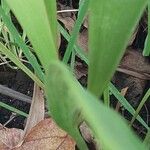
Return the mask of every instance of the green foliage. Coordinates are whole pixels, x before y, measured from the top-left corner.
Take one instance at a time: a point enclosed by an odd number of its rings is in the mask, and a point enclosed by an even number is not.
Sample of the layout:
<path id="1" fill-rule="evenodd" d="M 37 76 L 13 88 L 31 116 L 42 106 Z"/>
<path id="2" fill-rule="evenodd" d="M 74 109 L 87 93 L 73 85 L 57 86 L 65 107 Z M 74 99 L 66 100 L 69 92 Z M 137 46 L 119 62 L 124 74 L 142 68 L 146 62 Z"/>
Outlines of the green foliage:
<path id="1" fill-rule="evenodd" d="M 148 0 L 130 0 L 122 1 L 112 0 L 106 1 L 102 0 L 99 0 L 95 1 L 90 1 L 90 5 L 89 30 L 89 62 L 88 85 L 88 89 L 94 94 L 98 97 L 99 96 L 100 96 L 107 85 L 113 74 L 123 54 L 127 44 L 136 24 L 140 17 L 142 12 L 146 5 L 147 1 Z"/>
<path id="2" fill-rule="evenodd" d="M 143 106 L 150 96 L 150 89 L 149 89 L 144 96 L 141 101 L 137 109 L 136 110 L 134 115 L 132 119 L 130 124 L 132 125 L 135 120 L 137 117 L 139 113 Z"/>
<path id="3" fill-rule="evenodd" d="M 120 93 L 112 83 L 109 84 L 109 89 L 118 100 L 124 107 L 124 108 L 128 110 L 128 112 L 132 114 L 133 115 L 135 115 L 135 110 L 134 109 L 129 103 Z M 149 129 L 148 125 L 147 125 L 143 119 L 138 115 L 137 117 L 136 115 L 136 119 L 147 129 Z"/>
<path id="4" fill-rule="evenodd" d="M 17 109 L 2 102 L 0 102 L 0 107 L 4 107 L 4 108 L 16 113 L 22 116 L 27 117 L 28 115 L 29 114 L 25 113 L 24 112 Z"/>
<path id="5" fill-rule="evenodd" d="M 48 62 L 57 58 L 56 45 L 57 30 L 56 23 L 57 25 L 56 18 L 56 1 L 54 0 L 41 0 L 37 2 L 37 0 L 12 0 L 6 0 L 12 10 L 16 16 L 23 28 L 26 32 L 41 62 L 45 69 L 48 65 L 50 63 Z"/>
<path id="6" fill-rule="evenodd" d="M 80 29 L 84 18 L 88 8 L 89 0 L 84 0 L 80 1 L 80 3 L 78 17 L 75 24 L 71 37 L 69 41 L 69 43 L 64 56 L 63 59 L 64 63 L 67 63 L 70 57 L 70 55 L 73 50 L 74 45 L 76 42 L 78 35 Z"/>
<path id="7" fill-rule="evenodd" d="M 109 82 L 124 52 L 124 50 L 139 18 L 147 4 L 147 0 L 128 0 L 124 1 L 112 0 L 107 1 L 105 0 L 100 0 L 90 1 L 89 6 L 89 50 L 88 59 L 79 46 L 76 45 L 76 39 L 85 14 L 88 9 L 88 1 L 84 0 L 80 1 L 80 7 L 77 21 L 71 37 L 60 25 L 58 27 L 61 32 L 69 42 L 64 59 L 63 59 L 66 64 L 72 52 L 71 66 L 73 71 L 73 69 L 75 58 L 75 53 L 73 47 L 75 50 L 88 65 L 89 61 L 88 86 L 88 91 L 84 90 L 78 82 L 69 71 L 67 67 L 58 60 L 56 44 L 57 34 L 56 7 L 56 0 L 39 0 L 41 1 L 33 0 L 6 0 L 9 6 L 12 10 L 29 38 L 38 57 L 45 71 L 44 78 L 44 85 L 41 81 L 43 78 L 38 78 L 18 60 L 18 58 L 1 43 L 0 46 L 0 51 L 9 58 L 44 89 L 46 94 L 50 113 L 59 126 L 65 130 L 76 140 L 77 144 L 80 149 L 87 149 L 87 145 L 81 136 L 78 128 L 82 120 L 86 122 L 92 131 L 102 149 L 107 150 L 143 150 L 147 148 L 140 142 L 127 125 L 127 124 L 118 114 L 108 107 L 110 102 L 109 95 L 110 90 L 131 114 L 135 113 L 134 109 L 127 102 L 125 98 L 120 96 L 120 94 L 115 87 L 111 84 Z M 1 8 L 1 16 L 16 40 L 18 45 L 21 41 L 18 37 L 18 34 L 13 27 L 12 23 L 8 21 L 8 16 L 4 14 Z M 99 97 L 104 92 L 104 101 L 106 105 L 104 105 L 95 97 Z M 148 130 L 149 128 L 139 115 L 137 118 Z M 35 66 L 36 60 L 31 59 L 29 58 L 30 63 Z M 42 72 L 35 67 L 33 67 L 37 73 Z"/>
<path id="8" fill-rule="evenodd" d="M 34 81 L 38 84 L 36 85 L 38 85 L 43 88 L 44 88 L 44 85 L 43 84 L 36 75 L 31 72 L 18 58 L 9 50 L 1 43 L 0 44 L 0 49 L 1 53 L 5 55 L 13 62 L 21 69 Z"/>
<path id="9" fill-rule="evenodd" d="M 23 51 L 26 57 L 30 62 L 38 76 L 43 82 L 44 80 L 44 75 L 40 67 L 40 66 L 37 61 L 36 57 L 35 57 L 27 46 L 22 39 L 14 26 L 9 17 L 10 16 L 7 16 L 2 8 L 0 6 L 0 13 L 2 17 L 3 21 L 4 22 L 11 33 L 12 36 L 16 42 L 20 47 Z"/>
<path id="10" fill-rule="evenodd" d="M 47 77 L 46 90 L 47 95 L 49 99 L 48 101 L 48 105 L 51 111 L 51 114 L 59 126 L 66 130 L 76 141 L 79 148 L 84 150 L 86 147 L 79 134 L 78 127 L 83 120 L 86 121 L 91 128 L 99 143 L 104 149 L 111 150 L 125 150 L 129 149 L 136 150 L 141 150 L 145 148 L 135 137 L 129 129 L 126 123 L 121 119 L 117 113 L 105 106 L 101 103 L 93 96 L 89 92 L 85 91 L 75 79 L 64 65 L 57 61 L 50 64 L 49 69 Z"/>

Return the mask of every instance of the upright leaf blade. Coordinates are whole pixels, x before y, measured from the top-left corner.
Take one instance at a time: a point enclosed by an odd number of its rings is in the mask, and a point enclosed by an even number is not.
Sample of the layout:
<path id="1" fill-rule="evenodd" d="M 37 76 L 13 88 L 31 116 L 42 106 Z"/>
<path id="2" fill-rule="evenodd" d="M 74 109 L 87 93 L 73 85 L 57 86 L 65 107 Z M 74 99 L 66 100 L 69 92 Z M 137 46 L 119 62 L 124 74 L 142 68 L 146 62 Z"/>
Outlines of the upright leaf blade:
<path id="1" fill-rule="evenodd" d="M 92 130 L 97 140 L 101 145 L 104 150 L 144 150 L 144 146 L 140 142 L 134 135 L 130 130 L 126 123 L 121 119 L 117 113 L 105 106 L 93 96 L 88 92 L 84 90 L 73 76 L 62 63 L 58 62 L 51 62 L 49 68 L 47 76 L 46 90 L 47 94 L 48 102 L 49 109 L 53 118 L 54 118 L 58 125 L 68 132 L 76 141 L 78 146 L 82 149 L 87 149 L 82 142 L 83 141 L 78 133 L 77 127 L 81 122 L 83 118 L 86 121 Z"/>
<path id="2" fill-rule="evenodd" d="M 56 1 L 54 0 L 38 0 L 40 1 L 34 0 L 12 0 L 6 0 L 10 7 L 13 11 L 17 18 L 21 24 L 23 28 L 26 32 L 41 62 L 45 68 L 48 64 L 50 60 L 57 59 L 56 46 L 56 20 Z"/>
<path id="3" fill-rule="evenodd" d="M 97 96 L 101 95 L 113 74 L 123 54 L 128 41 L 133 31 L 136 24 L 139 19 L 141 14 L 147 3 L 147 0 L 126 0 L 124 1 L 122 0 L 118 2 L 118 0 L 108 0 L 110 1 L 102 0 L 98 0 L 94 1 L 90 1 L 90 5 L 89 30 L 89 71 L 88 86 L 89 90 Z"/>
<path id="4" fill-rule="evenodd" d="M 2 8 L 0 6 L 0 14 L 3 20 L 3 21 L 6 25 L 8 29 L 11 33 L 12 36 L 15 41 L 23 51 L 26 57 L 29 61 L 34 69 L 34 70 L 38 76 L 43 82 L 44 80 L 44 74 L 41 69 L 36 58 L 32 53 L 25 43 L 23 41 L 16 29 L 15 27 L 9 18 L 4 12 Z"/>

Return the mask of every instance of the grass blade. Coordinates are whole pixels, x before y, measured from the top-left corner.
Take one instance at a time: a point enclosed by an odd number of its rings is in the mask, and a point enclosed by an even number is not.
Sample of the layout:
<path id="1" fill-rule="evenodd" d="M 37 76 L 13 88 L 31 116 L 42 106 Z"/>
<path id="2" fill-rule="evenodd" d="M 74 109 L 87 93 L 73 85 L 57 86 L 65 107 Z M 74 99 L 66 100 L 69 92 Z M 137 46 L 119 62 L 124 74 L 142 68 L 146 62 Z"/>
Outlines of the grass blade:
<path id="1" fill-rule="evenodd" d="M 65 130 L 76 140 L 77 144 L 80 149 L 86 149 L 86 147 L 82 141 L 83 141 L 78 134 L 77 128 L 83 119 L 86 121 L 92 130 L 95 136 L 103 149 L 112 150 L 144 150 L 144 145 L 136 138 L 127 125 L 119 116 L 117 113 L 105 106 L 93 96 L 88 92 L 84 90 L 73 76 L 68 70 L 66 66 L 58 61 L 56 62 L 51 62 L 50 64 L 48 73 L 46 78 L 48 82 L 46 84 L 46 89 L 49 109 L 53 118 L 54 118 L 57 124 Z"/>
<path id="2" fill-rule="evenodd" d="M 30 62 L 30 63 L 34 69 L 39 78 L 43 81 L 44 81 L 44 75 L 41 69 L 39 64 L 38 64 L 37 60 L 30 50 L 23 41 L 15 27 L 7 15 L 6 16 L 2 8 L 0 6 L 0 13 L 3 19 L 3 23 L 4 22 L 11 33 L 11 34 L 16 41 L 19 46 L 23 51 L 26 57 Z"/>
<path id="3" fill-rule="evenodd" d="M 9 50 L 1 43 L 0 44 L 0 52 L 7 56 L 10 60 L 14 63 L 22 70 L 34 81 L 42 88 L 44 88 L 44 86 L 42 82 L 41 82 L 37 76 L 34 76 L 36 75 L 32 73 L 19 59 Z"/>
<path id="4" fill-rule="evenodd" d="M 75 43 L 76 43 L 76 42 L 80 28 L 82 24 L 83 20 L 88 8 L 89 0 L 83 0 L 80 2 L 79 11 L 78 17 L 77 19 L 72 33 L 70 38 L 69 43 L 66 50 L 65 54 L 63 58 L 63 62 L 67 64 L 67 63 L 69 59 Z"/>
<path id="5" fill-rule="evenodd" d="M 57 31 L 56 22 L 57 24 L 56 17 L 56 1 L 54 0 L 41 0 L 37 2 L 37 0 L 11 0 L 6 0 L 8 4 L 16 16 L 23 28 L 26 32 L 41 62 L 45 69 L 48 67 L 49 61 L 53 60 L 58 58 L 56 48 L 56 36 Z"/>
<path id="6" fill-rule="evenodd" d="M 132 119 L 130 123 L 130 126 L 132 126 L 132 125 L 139 113 L 141 109 L 150 96 L 150 89 L 149 89 L 144 96 L 141 101 L 139 105 L 138 106 L 137 110 L 135 112 L 135 114 L 134 114 Z"/>
<path id="7" fill-rule="evenodd" d="M 120 93 L 116 87 L 111 83 L 109 84 L 109 88 L 114 95 L 118 100 L 125 108 L 129 112 L 133 115 L 134 115 L 135 111 L 134 109 L 129 103 Z M 82 49 L 78 46 L 75 44 L 74 47 L 77 53 L 78 53 L 82 60 L 84 60 L 87 65 L 88 65 L 88 59 L 86 55 Z M 67 41 L 69 41 L 70 36 L 64 28 L 59 24 L 58 26 L 60 31 Z M 137 120 L 147 129 L 149 129 L 148 125 L 147 125 L 143 119 L 139 116 L 138 116 Z M 108 98 L 108 95 L 107 96 Z"/>
<path id="8" fill-rule="evenodd" d="M 118 100 L 125 108 L 126 109 L 133 115 L 135 114 L 135 110 L 134 109 L 128 102 L 120 93 L 112 83 L 111 84 L 110 82 L 109 87 L 110 90 L 113 94 Z M 143 119 L 142 119 L 138 114 L 137 119 L 146 129 L 149 129 L 148 125 L 147 125 Z"/>
<path id="9" fill-rule="evenodd" d="M 104 104 L 109 107 L 110 105 L 110 98 L 109 87 L 107 85 L 106 89 L 105 89 L 103 94 Z"/>
<path id="10" fill-rule="evenodd" d="M 77 54 L 79 54 L 80 58 L 86 62 L 88 65 L 88 60 L 86 54 L 78 45 L 74 43 L 74 48 Z M 58 28 L 61 33 L 68 42 L 70 41 L 70 36 L 66 30 L 58 23 Z"/>
<path id="11" fill-rule="evenodd" d="M 150 149 L 150 128 L 147 133 L 143 143 L 147 146 L 148 149 Z"/>
<path id="12" fill-rule="evenodd" d="M 94 1 L 90 1 L 90 5 L 89 24 L 89 58 L 88 89 L 98 97 L 100 96 L 111 78 L 123 54 L 129 39 L 131 35 L 134 30 L 136 24 L 140 18 L 140 17 L 146 6 L 147 2 L 147 0 L 128 0 L 124 1 L 110 0 L 109 1 L 103 0 L 98 0 Z"/>
<path id="13" fill-rule="evenodd" d="M 0 102 L 0 106 L 11 111 L 16 113 L 22 116 L 27 117 L 28 115 L 28 114 L 15 108 L 8 105 L 2 102 Z"/>

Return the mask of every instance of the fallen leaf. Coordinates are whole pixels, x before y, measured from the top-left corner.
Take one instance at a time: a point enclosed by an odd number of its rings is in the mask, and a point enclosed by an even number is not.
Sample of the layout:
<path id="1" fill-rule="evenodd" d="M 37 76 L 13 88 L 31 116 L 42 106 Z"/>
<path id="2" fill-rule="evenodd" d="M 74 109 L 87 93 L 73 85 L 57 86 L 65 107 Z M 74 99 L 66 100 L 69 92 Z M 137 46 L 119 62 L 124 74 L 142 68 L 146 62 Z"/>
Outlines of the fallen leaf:
<path id="1" fill-rule="evenodd" d="M 74 26 L 75 22 L 71 17 L 62 17 L 61 15 L 57 15 L 57 19 L 63 23 L 65 27 L 69 32 L 71 34 L 72 31 Z"/>
<path id="2" fill-rule="evenodd" d="M 64 131 L 58 127 L 54 121 L 51 118 L 43 120 L 34 127 L 31 130 L 27 136 L 26 136 L 24 141 L 20 147 L 15 147 L 13 150 L 51 150 L 75 150 L 75 141 Z M 12 141 L 11 137 L 15 139 L 16 133 L 23 133 L 18 129 L 5 129 L 2 134 L 3 135 Z M 7 150 L 9 149 L 1 140 L 0 142 L 0 149 L 3 150 Z M 14 137 L 10 136 L 9 138 L 9 135 L 14 135 Z M 3 133 L 5 132 L 6 130 L 6 133 Z M 15 135 L 14 133 L 15 130 Z M 9 134 L 8 132 L 9 130 Z"/>
<path id="3" fill-rule="evenodd" d="M 132 70 L 139 72 L 141 72 L 145 73 L 150 74 L 150 65 L 149 61 L 146 57 L 142 56 L 142 54 L 138 51 L 140 50 L 128 49 L 127 50 L 124 56 L 121 61 L 120 65 L 123 69 L 124 68 Z"/>
<path id="4" fill-rule="evenodd" d="M 86 52 L 88 52 L 88 32 L 87 28 L 86 28 L 81 31 L 83 32 L 80 32 L 77 40 L 77 44 Z"/>
<path id="5" fill-rule="evenodd" d="M 85 52 L 88 52 L 88 30 L 89 29 L 85 28 L 81 31 L 80 31 L 78 36 L 77 43 Z M 61 15 L 57 15 L 57 19 L 63 23 L 65 27 L 69 32 L 71 34 L 73 30 L 75 24 L 75 20 L 72 18 L 67 16 L 65 17 Z"/>
<path id="6" fill-rule="evenodd" d="M 39 88 L 35 82 L 34 85 L 34 89 L 32 101 L 29 114 L 28 116 L 26 125 L 24 130 L 24 134 L 22 138 L 23 141 L 24 138 L 29 132 L 32 128 L 42 120 L 44 119 L 44 111 L 45 113 L 44 104 L 44 99 L 43 94 L 40 88 L 40 86 Z"/>
<path id="7" fill-rule="evenodd" d="M 14 128 L 8 129 L 10 128 L 2 127 L 1 125 L 0 133 L 1 137 L 0 135 L 0 150 L 6 150 L 14 148 L 17 144 L 18 145 L 19 142 L 21 137 L 22 137 L 23 131 L 24 130 Z"/>

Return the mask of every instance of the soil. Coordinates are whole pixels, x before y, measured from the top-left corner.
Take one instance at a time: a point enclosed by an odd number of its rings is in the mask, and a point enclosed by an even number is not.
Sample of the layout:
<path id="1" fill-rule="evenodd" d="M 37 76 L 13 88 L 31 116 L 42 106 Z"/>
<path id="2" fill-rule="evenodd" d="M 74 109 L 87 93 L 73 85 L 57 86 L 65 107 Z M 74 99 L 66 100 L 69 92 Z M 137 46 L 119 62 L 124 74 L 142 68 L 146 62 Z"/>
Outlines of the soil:
<path id="1" fill-rule="evenodd" d="M 14 90 L 29 96 L 31 97 L 32 96 L 33 86 L 33 81 L 26 75 L 20 70 L 14 70 L 7 67 L 1 66 L 0 71 L 0 84 L 10 88 Z M 25 112 L 28 113 L 30 106 L 28 103 L 20 101 L 20 100 L 15 99 L 11 97 L 5 96 L 7 95 L 0 94 L 0 98 L 1 102 L 3 102 L 7 104 Z M 17 116 L 16 114 L 16 116 L 11 122 L 6 125 L 8 127 L 12 127 L 19 128 L 23 129 L 24 125 L 24 120 L 25 118 L 21 116 Z M 9 111 L 4 108 L 1 107 L 0 110 L 0 122 L 1 124 L 5 124 L 11 117 L 12 116 L 12 112 Z"/>
<path id="2" fill-rule="evenodd" d="M 125 96 L 134 107 L 136 108 L 146 91 L 150 86 L 150 80 L 142 79 L 140 79 L 134 76 L 132 76 L 128 74 L 120 72 L 116 72 L 113 78 L 113 83 L 117 86 L 120 91 L 122 88 L 129 87 L 129 89 L 126 95 Z M 3 66 L 0 66 L 0 84 L 10 88 L 24 94 L 29 96 L 32 97 L 33 89 L 33 81 L 20 70 L 11 69 L 11 68 L 5 65 L 1 65 Z M 136 37 L 134 41 L 130 47 L 130 49 L 132 49 L 142 56 L 142 50 L 144 46 L 145 36 L 146 38 L 147 30 L 145 30 L 147 26 L 147 25 L 145 21 L 145 14 L 144 16 L 140 22 L 138 30 Z M 30 106 L 30 104 L 21 101 L 7 96 L 2 94 L 0 94 L 0 101 L 10 105 L 23 111 L 27 113 L 28 113 Z M 86 87 L 87 83 L 87 67 L 84 63 L 80 58 L 76 57 L 76 71 L 78 71 L 78 79 L 81 84 L 85 87 Z M 24 122 L 25 118 L 21 116 L 16 115 L 14 119 L 12 119 L 7 125 L 6 123 L 6 127 L 12 127 L 24 129 Z M 1 124 L 5 124 L 11 117 L 13 113 L 9 111 L 4 108 L 0 107 L 0 122 Z M 150 125 L 150 117 L 149 113 L 150 107 L 150 101 L 147 101 L 142 110 L 140 113 L 141 117 Z M 146 132 L 144 128 L 137 122 L 135 120 L 134 127 L 134 128 L 137 134 L 142 138 L 144 137 Z M 74 2 L 70 4 L 71 0 L 60 0 L 59 2 L 64 5 L 73 6 L 73 8 L 77 8 L 78 6 L 78 1 L 72 1 Z M 66 47 L 67 42 L 61 37 L 62 39 L 60 49 L 60 56 L 63 56 L 64 52 L 64 50 Z M 120 112 L 123 116 L 129 120 L 131 119 L 131 115 L 127 112 L 121 108 Z M 113 96 L 111 97 L 112 101 L 112 106 L 115 107 L 117 102 L 116 103 L 116 99 Z M 148 66 L 150 63 L 150 57 L 142 59 L 144 62 L 146 60 Z"/>

